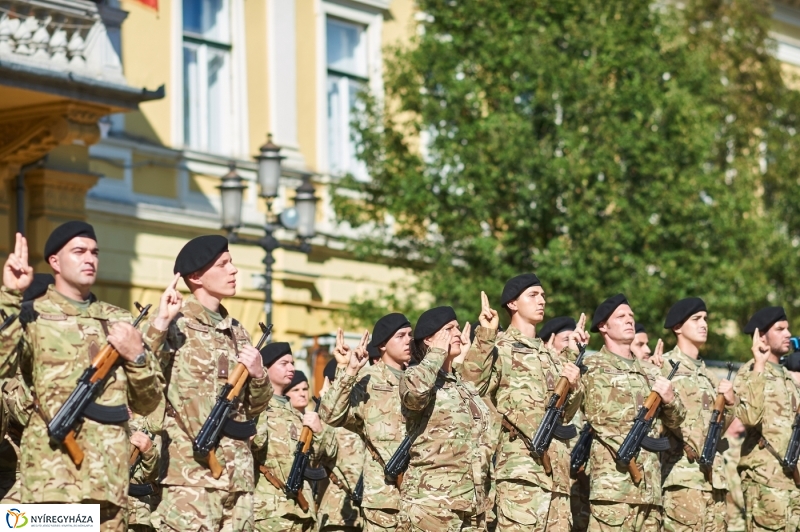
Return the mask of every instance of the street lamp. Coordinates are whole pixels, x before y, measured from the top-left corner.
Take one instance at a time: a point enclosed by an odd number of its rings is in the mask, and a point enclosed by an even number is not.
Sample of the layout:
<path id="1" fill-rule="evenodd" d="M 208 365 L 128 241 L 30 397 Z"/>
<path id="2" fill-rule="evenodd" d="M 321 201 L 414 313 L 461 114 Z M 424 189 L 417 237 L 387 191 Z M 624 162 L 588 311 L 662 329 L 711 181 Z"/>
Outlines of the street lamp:
<path id="1" fill-rule="evenodd" d="M 237 174 L 235 163 L 231 162 L 229 166 L 229 172 L 221 178 L 220 189 L 222 213 L 222 226 L 228 233 L 229 242 L 234 243 L 260 246 L 265 252 L 265 279 L 264 288 L 265 298 L 264 307 L 267 324 L 272 323 L 272 287 L 274 258 L 273 254 L 276 249 L 283 248 L 308 254 L 311 250 L 310 240 L 315 234 L 316 204 L 318 200 L 314 187 L 307 175 L 296 190 L 295 205 L 277 214 L 272 212 L 272 201 L 277 197 L 281 172 L 281 162 L 284 157 L 280 155 L 281 148 L 273 143 L 271 133 L 266 144 L 260 148 L 260 154 L 255 157 L 258 164 L 257 179 L 259 186 L 259 196 L 266 200 L 267 210 L 266 221 L 264 225 L 264 236 L 258 239 L 250 239 L 239 236 L 235 231 L 241 226 L 243 193 L 246 188 L 245 180 Z M 298 244 L 280 243 L 273 234 L 280 227 L 297 232 Z"/>

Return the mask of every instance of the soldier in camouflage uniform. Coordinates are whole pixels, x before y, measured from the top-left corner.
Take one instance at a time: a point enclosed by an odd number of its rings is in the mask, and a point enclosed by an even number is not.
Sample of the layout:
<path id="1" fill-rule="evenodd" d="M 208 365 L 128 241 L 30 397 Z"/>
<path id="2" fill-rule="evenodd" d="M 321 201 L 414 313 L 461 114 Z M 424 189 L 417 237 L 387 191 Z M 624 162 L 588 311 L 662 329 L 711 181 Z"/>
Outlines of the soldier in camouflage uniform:
<path id="1" fill-rule="evenodd" d="M 584 377 L 585 392 L 581 408 L 585 419 L 596 431 L 586 469 L 590 479 L 591 516 L 588 531 L 593 532 L 616 530 L 627 531 L 655 531 L 661 529 L 661 472 L 658 454 L 642 448 L 635 461 L 644 478 L 637 484 L 633 482 L 627 468 L 617 465 L 615 460 L 617 451 L 633 425 L 633 421 L 644 401 L 651 391 L 658 393 L 662 399 L 662 409 L 650 432 L 651 437 L 659 436 L 662 424 L 670 429 L 677 429 L 685 418 L 685 407 L 667 379 L 660 375 L 658 369 L 645 370 L 629 349 L 635 334 L 633 312 L 621 293 L 603 302 L 594 313 L 591 331 L 601 333 L 605 344 L 600 351 L 583 359 L 588 371 Z"/>
<path id="2" fill-rule="evenodd" d="M 162 502 L 152 518 L 159 530 L 187 531 L 251 530 L 253 525 L 253 459 L 248 438 L 241 440 L 223 436 L 214 452 L 223 470 L 220 478 L 214 478 L 209 468 L 208 458 L 193 453 L 192 442 L 209 416 L 220 390 L 239 362 L 245 366 L 249 379 L 240 393 L 237 409 L 232 417 L 236 422 L 252 419 L 266 408 L 272 390 L 262 366 L 260 353 L 252 346 L 247 330 L 221 306 L 221 299 L 235 295 L 237 269 L 233 265 L 226 238 L 215 235 L 194 238 L 178 254 L 174 269 L 175 277 L 162 298 L 157 316 L 146 325 L 144 336 L 158 352 L 167 380 L 163 459 L 166 465 L 162 480 Z M 181 276 L 192 294 L 184 300 L 175 288 Z"/>
<path id="3" fill-rule="evenodd" d="M 726 433 L 726 439 L 729 445 L 723 454 L 727 484 L 726 513 L 727 532 L 745 532 L 745 508 L 741 482 L 737 468 L 740 458 L 742 445 L 745 433 L 745 427 L 738 418 L 734 418 Z"/>
<path id="4" fill-rule="evenodd" d="M 3 481 L 1 498 L 3 503 L 21 503 L 20 496 L 19 471 L 20 467 L 20 444 L 23 430 L 28 424 L 33 408 L 33 401 L 28 387 L 23 380 L 21 372 L 17 369 L 16 376 L 2 382 L 3 406 L 2 426 L 3 440 L 0 444 L 0 477 Z M 49 274 L 35 273 L 32 283 L 23 293 L 22 303 L 33 301 L 46 292 L 49 286 L 55 282 L 53 276 Z"/>
<path id="5" fill-rule="evenodd" d="M 800 526 L 800 492 L 791 475 L 785 473 L 780 463 L 786 450 L 792 430 L 792 425 L 800 398 L 797 386 L 788 371 L 779 364 L 779 358 L 790 351 L 790 335 L 788 322 L 783 307 L 767 307 L 756 312 L 745 327 L 743 332 L 753 335 L 753 359 L 742 366 L 738 372 L 734 384 L 740 403 L 736 411 L 746 429 L 738 469 L 741 475 L 746 511 L 746 526 L 748 532 L 773 530 L 796 531 Z"/>
<path id="6" fill-rule="evenodd" d="M 649 362 L 651 357 L 652 352 L 648 345 L 649 341 L 649 336 L 643 324 L 639 323 L 635 323 L 635 335 L 634 340 L 631 344 L 631 352 L 637 359 L 643 362 Z"/>
<path id="7" fill-rule="evenodd" d="M 333 431 L 337 442 L 337 452 L 335 457 L 326 457 L 322 463 L 330 478 L 317 483 L 317 520 L 320 532 L 353 532 L 362 530 L 363 522 L 358 508 L 353 504 L 352 495 L 362 473 L 365 458 L 370 459 L 366 454 L 363 440 L 359 435 L 344 428 L 326 426 L 325 431 Z M 334 357 L 325 367 L 323 374 L 328 383 L 335 382 L 335 376 L 338 363 Z M 323 398 L 327 391 L 324 386 L 320 393 Z"/>
<path id="8" fill-rule="evenodd" d="M 392 313 L 383 317 L 376 322 L 369 348 L 375 349 L 380 356 L 372 366 L 365 367 L 367 357 L 359 358 L 358 354 L 346 345 L 340 328 L 334 353 L 340 372 L 322 399 L 320 413 L 324 422 L 335 427 L 342 427 L 357 434 L 364 440 L 367 451 L 363 464 L 364 488 L 362 507 L 365 532 L 379 532 L 395 530 L 400 499 L 397 487 L 384 479 L 384 465 L 392 456 L 403 439 L 405 433 L 399 393 L 399 382 L 404 369 L 411 359 L 410 346 L 412 329 L 406 317 L 398 313 Z"/>
<path id="9" fill-rule="evenodd" d="M 336 441 L 332 433 L 323 436 L 323 428 L 318 414 L 314 412 L 301 413 L 290 404 L 288 397 L 276 393 L 271 399 L 267 410 L 259 416 L 257 434 L 252 443 L 258 475 L 254 496 L 255 512 L 255 529 L 259 532 L 307 532 L 315 529 L 316 523 L 313 495 L 308 483 L 303 481 L 301 492 L 309 507 L 303 509 L 298 499 L 288 499 L 283 489 L 291 470 L 299 437 L 305 425 L 313 431 L 313 465 L 324 455 L 336 455 Z M 273 390 L 284 392 L 291 386 L 295 373 L 292 354 L 288 342 L 275 342 L 262 348 L 261 353 Z"/>
<path id="10" fill-rule="evenodd" d="M 130 483 L 128 501 L 128 532 L 149 532 L 154 530 L 152 522 L 152 514 L 159 505 L 161 498 L 160 488 L 157 484 L 160 471 L 160 459 L 162 444 L 162 438 L 161 434 L 166 404 L 163 397 L 157 409 L 147 417 L 133 415 L 129 422 L 131 450 L 131 457 L 135 451 L 136 457 L 133 466 L 133 473 L 130 477 Z"/>
<path id="11" fill-rule="evenodd" d="M 587 531 L 590 516 L 589 481 L 585 471 L 580 471 L 571 483 L 570 490 L 570 504 L 572 519 L 572 532 L 583 532 Z M 537 335 L 548 348 L 558 353 L 564 353 L 569 346 L 569 339 L 571 332 L 575 330 L 577 323 L 572 317 L 560 316 L 551 319 L 544 323 Z M 583 419 L 579 409 L 570 422 L 578 428 L 583 427 Z M 575 440 L 566 442 L 571 451 Z M 561 361 L 567 362 L 566 358 Z"/>
<path id="12" fill-rule="evenodd" d="M 490 411 L 473 386 L 452 370 L 452 361 L 460 354 L 463 334 L 459 330 L 455 313 L 451 307 L 438 307 L 422 313 L 415 327 L 413 348 L 419 363 L 408 368 L 400 380 L 400 395 L 408 433 L 412 438 L 409 464 L 401 486 L 400 523 L 397 530 L 477 531 L 486 529 L 486 490 L 489 468 L 489 459 L 497 443 L 491 440 L 491 424 Z"/>
<path id="13" fill-rule="evenodd" d="M 121 361 L 95 403 L 118 411 L 128 406 L 135 412 L 145 416 L 156 408 L 161 392 L 157 362 L 143 343 L 141 334 L 131 324 L 132 317 L 128 311 L 97 300 L 90 292 L 97 276 L 98 249 L 93 227 L 83 222 L 67 222 L 52 232 L 45 245 L 44 256 L 54 272 L 55 282 L 44 294 L 30 304 L 22 305 L 22 293 L 33 281 L 33 270 L 28 264 L 27 241 L 17 233 L 14 252 L 9 255 L 4 267 L 0 306 L 9 313 L 22 314 L 15 324 L 5 331 L 0 341 L 0 352 L 13 354 L 2 363 L 2 376 L 12 376 L 18 367 L 36 402 L 41 406 L 40 415 L 32 416 L 22 436 L 20 466 L 20 498 L 23 503 L 96 503 L 100 504 L 101 530 L 125 531 L 127 492 L 127 434 L 123 425 L 102 423 L 89 419 L 84 420 L 75 440 L 85 455 L 81 469 L 74 464 L 62 446 L 51 447 L 45 421 L 56 414 L 95 355 L 109 342 L 119 353 Z"/>
<path id="14" fill-rule="evenodd" d="M 664 326 L 676 335 L 677 343 L 675 348 L 663 356 L 667 362 L 680 362 L 680 367 L 671 381 L 686 409 L 686 418 L 681 426 L 668 432 L 671 450 L 662 455 L 662 476 L 664 516 L 664 529 L 669 532 L 726 532 L 725 514 L 727 484 L 722 453 L 716 452 L 711 470 L 701 467 L 697 460 L 703 449 L 717 393 L 722 393 L 725 398 L 724 416 L 727 429 L 734 416 L 734 397 L 731 381 L 717 379 L 698 358 L 700 349 L 705 343 L 708 335 L 707 310 L 702 298 L 691 297 L 679 301 L 669 309 Z M 668 363 L 662 365 L 662 374 L 667 377 L 672 365 Z"/>
<path id="15" fill-rule="evenodd" d="M 559 376 L 565 376 L 570 382 L 571 394 L 566 404 L 564 420 L 570 421 L 577 411 L 581 402 L 580 370 L 567 359 L 576 359 L 578 342 L 585 343 L 587 339 L 582 325 L 570 333 L 570 347 L 560 355 L 546 346 L 536 335 L 536 327 L 543 319 L 545 303 L 544 292 L 537 277 L 532 274 L 524 274 L 507 281 L 500 301 L 511 317 L 510 327 L 496 339 L 497 315 L 489 307 L 488 299 L 482 294 L 481 326 L 477 329 L 476 340 L 467 356 L 462 373 L 465 379 L 475 384 L 481 395 L 490 398 L 504 419 L 495 465 L 497 485 L 498 531 L 529 530 L 570 531 L 572 519 L 570 504 L 569 451 L 565 443 L 554 438 L 547 451 L 551 469 L 548 474 L 544 461 L 533 457 L 528 447 L 544 415 L 547 401 L 552 394 Z M 479 348 L 482 343 L 495 344 L 497 356 L 490 350 Z M 495 317 L 491 324 L 487 319 L 491 312 Z"/>

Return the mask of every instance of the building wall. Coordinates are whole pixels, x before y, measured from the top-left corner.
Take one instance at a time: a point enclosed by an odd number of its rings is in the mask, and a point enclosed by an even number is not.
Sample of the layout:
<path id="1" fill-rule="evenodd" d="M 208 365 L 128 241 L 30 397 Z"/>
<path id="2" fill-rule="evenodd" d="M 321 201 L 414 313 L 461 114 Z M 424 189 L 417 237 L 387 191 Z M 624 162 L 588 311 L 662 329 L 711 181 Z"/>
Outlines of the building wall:
<path id="1" fill-rule="evenodd" d="M 334 225 L 327 187 L 331 181 L 324 154 L 327 138 L 325 19 L 327 13 L 355 17 L 355 22 L 364 24 L 370 40 L 370 86 L 380 87 L 381 49 L 407 40 L 414 28 L 414 0 L 375 0 L 337 3 L 318 0 L 229 0 L 231 27 L 231 96 L 239 102 L 230 149 L 225 153 L 189 149 L 182 141 L 183 68 L 181 19 L 182 0 L 161 0 L 157 12 L 135 0 L 121 0 L 121 7 L 130 13 L 122 28 L 122 54 L 126 77 L 132 86 L 155 86 L 166 84 L 167 97 L 140 105 L 140 110 L 111 118 L 108 134 L 90 150 L 89 169 L 101 176 L 97 186 L 89 192 L 86 204 L 88 221 L 96 226 L 102 252 L 97 296 L 130 309 L 135 301 L 157 305 L 161 291 L 171 281 L 174 258 L 182 245 L 198 234 L 221 233 L 217 185 L 232 159 L 249 186 L 245 194 L 243 237 L 260 237 L 266 205 L 256 194 L 254 159 L 268 132 L 275 132 L 277 144 L 285 143 L 284 179 L 274 205 L 277 212 L 288 206 L 303 176 L 310 176 L 321 199 L 318 205 L 318 235 L 313 239 L 311 255 L 280 249 L 275 252 L 273 338 L 290 341 L 298 351 L 317 336 L 332 333 L 343 320 L 339 314 L 353 297 L 385 289 L 390 282 L 409 277 L 409 273 L 383 265 L 359 261 L 345 252 L 344 230 Z M 254 336 L 264 316 L 263 293 L 259 285 L 264 251 L 256 246 L 232 245 L 231 252 L 239 270 L 237 296 L 224 304 Z M 286 109 L 287 87 L 293 87 L 293 109 Z M 284 231 L 277 236 L 289 243 L 293 236 Z M 290 29 L 281 24 L 294 17 Z"/>

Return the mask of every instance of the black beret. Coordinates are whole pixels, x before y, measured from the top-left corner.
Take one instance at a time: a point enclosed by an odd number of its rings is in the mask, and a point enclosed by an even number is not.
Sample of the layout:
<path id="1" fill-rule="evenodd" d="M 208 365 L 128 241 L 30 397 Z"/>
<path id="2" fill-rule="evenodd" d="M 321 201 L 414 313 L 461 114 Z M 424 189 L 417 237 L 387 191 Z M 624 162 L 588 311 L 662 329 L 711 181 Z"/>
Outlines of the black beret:
<path id="1" fill-rule="evenodd" d="M 766 333 L 776 322 L 786 320 L 788 319 L 786 315 L 783 307 L 772 306 L 760 309 L 760 310 L 753 314 L 743 330 L 744 333 L 751 335 L 758 329 L 760 333 Z"/>
<path id="2" fill-rule="evenodd" d="M 45 260 L 48 260 L 50 256 L 57 254 L 70 240 L 76 237 L 86 237 L 96 241 L 96 237 L 93 226 L 83 221 L 71 221 L 63 224 L 56 228 L 50 235 L 45 243 L 44 252 Z"/>
<path id="3" fill-rule="evenodd" d="M 323 371 L 323 377 L 327 377 L 330 383 L 334 383 L 338 363 L 335 358 L 332 358 L 326 365 Z"/>
<path id="4" fill-rule="evenodd" d="M 689 297 L 681 300 L 674 304 L 669 310 L 665 320 L 664 329 L 671 329 L 685 322 L 691 316 L 696 313 L 703 311 L 707 311 L 706 305 L 702 299 L 695 297 Z"/>
<path id="5" fill-rule="evenodd" d="M 284 390 L 284 394 L 289 391 L 296 386 L 304 382 L 308 383 L 308 379 L 303 371 L 295 370 L 293 378 L 285 388 Z"/>
<path id="6" fill-rule="evenodd" d="M 532 286 L 542 286 L 537 276 L 532 273 L 527 274 L 521 274 L 507 281 L 501 295 L 501 306 L 505 306 L 509 302 L 515 299 L 526 289 Z"/>
<path id="7" fill-rule="evenodd" d="M 367 349 L 369 357 L 369 359 L 373 360 L 381 358 L 382 354 L 381 356 L 380 350 L 376 347 L 370 344 L 368 344 Z"/>
<path id="8" fill-rule="evenodd" d="M 264 367 L 268 368 L 276 362 L 280 358 L 287 354 L 291 355 L 292 353 L 290 344 L 286 342 L 273 342 L 263 347 L 260 351 Z"/>
<path id="9" fill-rule="evenodd" d="M 179 273 L 182 275 L 187 275 L 201 270 L 213 261 L 222 253 L 228 250 L 228 241 L 224 236 L 216 235 L 205 235 L 193 239 L 186 243 L 178 254 L 175 263 L 173 273 Z"/>
<path id="10" fill-rule="evenodd" d="M 391 313 L 380 318 L 375 324 L 370 345 L 374 347 L 378 347 L 393 336 L 399 329 L 411 326 L 407 318 L 402 313 Z"/>
<path id="11" fill-rule="evenodd" d="M 414 339 L 417 340 L 423 339 L 433 335 L 445 325 L 450 322 L 457 319 L 456 313 L 452 307 L 448 306 L 442 306 L 427 310 L 419 317 L 414 330 Z"/>
<path id="12" fill-rule="evenodd" d="M 619 293 L 603 301 L 597 308 L 594 313 L 592 321 L 591 332 L 599 332 L 599 324 L 607 320 L 620 305 L 625 304 L 629 304 L 623 293 Z"/>
<path id="13" fill-rule="evenodd" d="M 544 323 L 537 336 L 544 342 L 548 342 L 551 336 L 558 334 L 564 331 L 574 331 L 577 325 L 575 320 L 568 316 L 559 316 L 551 319 Z"/>
<path id="14" fill-rule="evenodd" d="M 638 334 L 643 333 L 647 334 L 646 328 L 643 324 L 636 322 L 635 325 L 635 334 Z"/>
<path id="15" fill-rule="evenodd" d="M 55 280 L 52 274 L 35 273 L 31 285 L 23 292 L 22 299 L 24 301 L 31 301 L 36 299 L 46 292 L 50 284 L 54 284 Z"/>

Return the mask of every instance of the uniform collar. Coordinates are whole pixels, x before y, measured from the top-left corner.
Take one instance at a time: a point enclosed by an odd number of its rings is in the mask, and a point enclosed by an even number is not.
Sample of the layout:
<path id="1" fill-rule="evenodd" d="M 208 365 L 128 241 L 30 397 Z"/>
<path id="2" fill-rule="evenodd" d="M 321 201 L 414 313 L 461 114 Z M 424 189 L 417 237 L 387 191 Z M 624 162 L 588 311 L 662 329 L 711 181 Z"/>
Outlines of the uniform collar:
<path id="1" fill-rule="evenodd" d="M 184 317 L 194 320 L 210 327 L 215 327 L 204 307 L 194 295 L 190 294 L 184 301 L 181 311 Z M 217 324 L 215 328 L 218 330 L 226 330 L 232 328 L 232 319 L 228 313 L 224 306 L 220 305 L 219 310 L 219 314 L 223 317 L 222 321 Z"/>
<path id="2" fill-rule="evenodd" d="M 665 358 L 668 356 L 673 358 L 677 361 L 681 363 L 681 368 L 684 368 L 694 373 L 700 373 L 706 368 L 703 360 L 699 358 L 696 360 L 681 351 L 679 347 L 675 346 L 673 350 L 665 354 Z"/>
<path id="3" fill-rule="evenodd" d="M 540 338 L 531 338 L 524 335 L 518 328 L 511 326 L 504 332 L 516 342 L 520 343 L 528 347 L 532 348 L 543 347 L 543 343 Z"/>
<path id="4" fill-rule="evenodd" d="M 70 316 L 79 316 L 83 315 L 98 319 L 108 319 L 106 309 L 103 305 L 99 305 L 96 297 L 90 293 L 90 304 L 86 309 L 82 309 L 69 302 L 71 301 L 56 290 L 54 285 L 49 285 L 46 294 L 46 298 L 50 303 L 54 305 L 64 314 Z"/>

